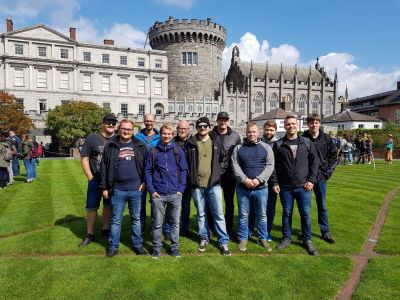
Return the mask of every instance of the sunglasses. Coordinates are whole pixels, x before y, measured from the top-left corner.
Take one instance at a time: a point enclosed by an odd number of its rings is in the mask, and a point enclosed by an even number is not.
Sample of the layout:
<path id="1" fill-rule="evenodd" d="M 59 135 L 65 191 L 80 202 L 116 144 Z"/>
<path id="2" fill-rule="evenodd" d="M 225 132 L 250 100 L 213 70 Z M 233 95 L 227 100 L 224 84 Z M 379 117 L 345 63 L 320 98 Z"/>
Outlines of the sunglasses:
<path id="1" fill-rule="evenodd" d="M 106 121 L 108 122 L 104 122 L 104 124 L 109 125 L 115 126 L 116 124 L 116 122 L 114 122 Z"/>
<path id="2" fill-rule="evenodd" d="M 199 129 L 206 129 L 210 126 L 206 125 L 200 125 L 196 127 Z"/>

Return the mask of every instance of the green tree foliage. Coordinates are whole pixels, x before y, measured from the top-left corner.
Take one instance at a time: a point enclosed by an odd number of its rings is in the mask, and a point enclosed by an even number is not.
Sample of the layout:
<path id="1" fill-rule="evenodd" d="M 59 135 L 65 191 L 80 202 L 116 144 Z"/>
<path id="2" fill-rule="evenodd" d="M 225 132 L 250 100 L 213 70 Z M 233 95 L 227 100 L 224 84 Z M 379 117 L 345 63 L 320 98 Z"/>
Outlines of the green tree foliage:
<path id="1" fill-rule="evenodd" d="M 8 132 L 13 129 L 18 135 L 29 133 L 31 129 L 35 127 L 31 119 L 24 115 L 24 108 L 22 104 L 17 103 L 17 100 L 14 95 L 6 93 L 1 91 L 0 94 L 0 132 Z"/>
<path id="2" fill-rule="evenodd" d="M 47 119 L 46 126 L 60 143 L 65 146 L 72 146 L 77 139 L 81 137 L 85 137 L 90 134 L 99 130 L 101 126 L 103 116 L 110 111 L 94 103 L 81 101 L 68 101 L 67 103 L 57 106 L 53 109 L 49 110 Z"/>

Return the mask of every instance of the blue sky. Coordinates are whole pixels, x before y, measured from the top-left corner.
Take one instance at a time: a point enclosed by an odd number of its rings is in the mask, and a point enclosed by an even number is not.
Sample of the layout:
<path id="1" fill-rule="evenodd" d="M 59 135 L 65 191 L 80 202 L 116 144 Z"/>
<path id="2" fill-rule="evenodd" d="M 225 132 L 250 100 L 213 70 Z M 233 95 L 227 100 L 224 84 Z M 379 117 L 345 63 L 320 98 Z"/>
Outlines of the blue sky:
<path id="1" fill-rule="evenodd" d="M 118 45 L 143 47 L 146 34 L 155 21 L 165 21 L 170 16 L 181 19 L 185 18 L 205 19 L 209 17 L 226 28 L 228 33 L 226 47 L 224 54 L 224 71 L 228 68 L 232 47 L 237 44 L 240 49 L 241 59 L 289 65 L 314 65 L 316 57 L 320 57 L 320 63 L 332 74 L 337 68 L 340 84 L 340 94 L 344 94 L 345 85 L 348 84 L 350 98 L 396 89 L 396 80 L 400 80 L 400 54 L 399 25 L 400 0 L 375 1 L 371 0 L 338 0 L 332 1 L 310 0 L 251 0 L 243 1 L 177 0 L 104 1 L 76 0 L 0 0 L 0 31 L 5 32 L 5 18 L 12 17 L 15 29 L 42 23 L 67 34 L 69 26 L 77 26 L 77 41 L 101 43 L 104 37 L 113 38 Z"/>

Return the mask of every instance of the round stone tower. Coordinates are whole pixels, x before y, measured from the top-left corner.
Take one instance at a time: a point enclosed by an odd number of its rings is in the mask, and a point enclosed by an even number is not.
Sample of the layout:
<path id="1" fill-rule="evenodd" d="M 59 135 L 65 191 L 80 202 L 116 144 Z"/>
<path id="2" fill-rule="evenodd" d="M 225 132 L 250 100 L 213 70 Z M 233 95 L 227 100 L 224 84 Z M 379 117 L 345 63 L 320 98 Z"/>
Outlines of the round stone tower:
<path id="1" fill-rule="evenodd" d="M 187 19 L 178 20 L 170 16 L 168 21 L 162 22 L 157 21 L 149 30 L 149 39 L 150 45 L 153 49 L 166 51 L 168 58 L 169 94 L 169 99 L 202 99 L 206 97 L 214 98 L 218 89 L 221 78 L 222 58 L 222 53 L 226 44 L 226 32 L 225 28 L 218 24 L 212 22 L 209 17 L 207 20 Z"/>

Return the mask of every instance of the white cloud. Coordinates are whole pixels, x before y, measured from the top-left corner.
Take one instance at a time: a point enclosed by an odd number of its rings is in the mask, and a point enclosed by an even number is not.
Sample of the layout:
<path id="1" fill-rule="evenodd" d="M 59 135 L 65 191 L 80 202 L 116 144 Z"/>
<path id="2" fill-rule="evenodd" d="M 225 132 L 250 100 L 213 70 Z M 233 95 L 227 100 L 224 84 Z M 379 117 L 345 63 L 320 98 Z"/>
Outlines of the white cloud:
<path id="1" fill-rule="evenodd" d="M 115 23 L 110 29 L 105 32 L 105 36 L 114 39 L 116 44 L 128 46 L 139 47 L 143 48 L 144 43 L 146 39 L 146 34 L 139 30 L 126 23 Z"/>
<path id="2" fill-rule="evenodd" d="M 195 0 L 156 0 L 156 2 L 166 6 L 177 6 L 182 8 L 185 10 L 190 10 L 194 4 Z"/>
<path id="3" fill-rule="evenodd" d="M 339 83 L 339 95 L 344 95 L 346 85 L 347 83 L 350 99 L 387 91 L 392 90 L 396 88 L 396 83 L 400 78 L 400 69 L 385 73 L 370 69 L 360 68 L 354 62 L 354 56 L 347 53 L 329 53 L 319 58 L 320 65 L 323 66 L 332 79 L 337 68 Z M 267 61 L 274 64 L 292 65 L 297 64 L 305 66 L 314 66 L 315 61 L 305 62 L 301 62 L 300 57 L 300 52 L 293 46 L 288 44 L 284 44 L 271 48 L 267 40 L 263 40 L 261 44 L 253 33 L 246 32 L 240 39 L 240 43 L 233 43 L 223 51 L 223 71 L 225 75 L 229 68 L 233 47 L 237 45 L 239 47 L 241 60 L 265 63 Z"/>

